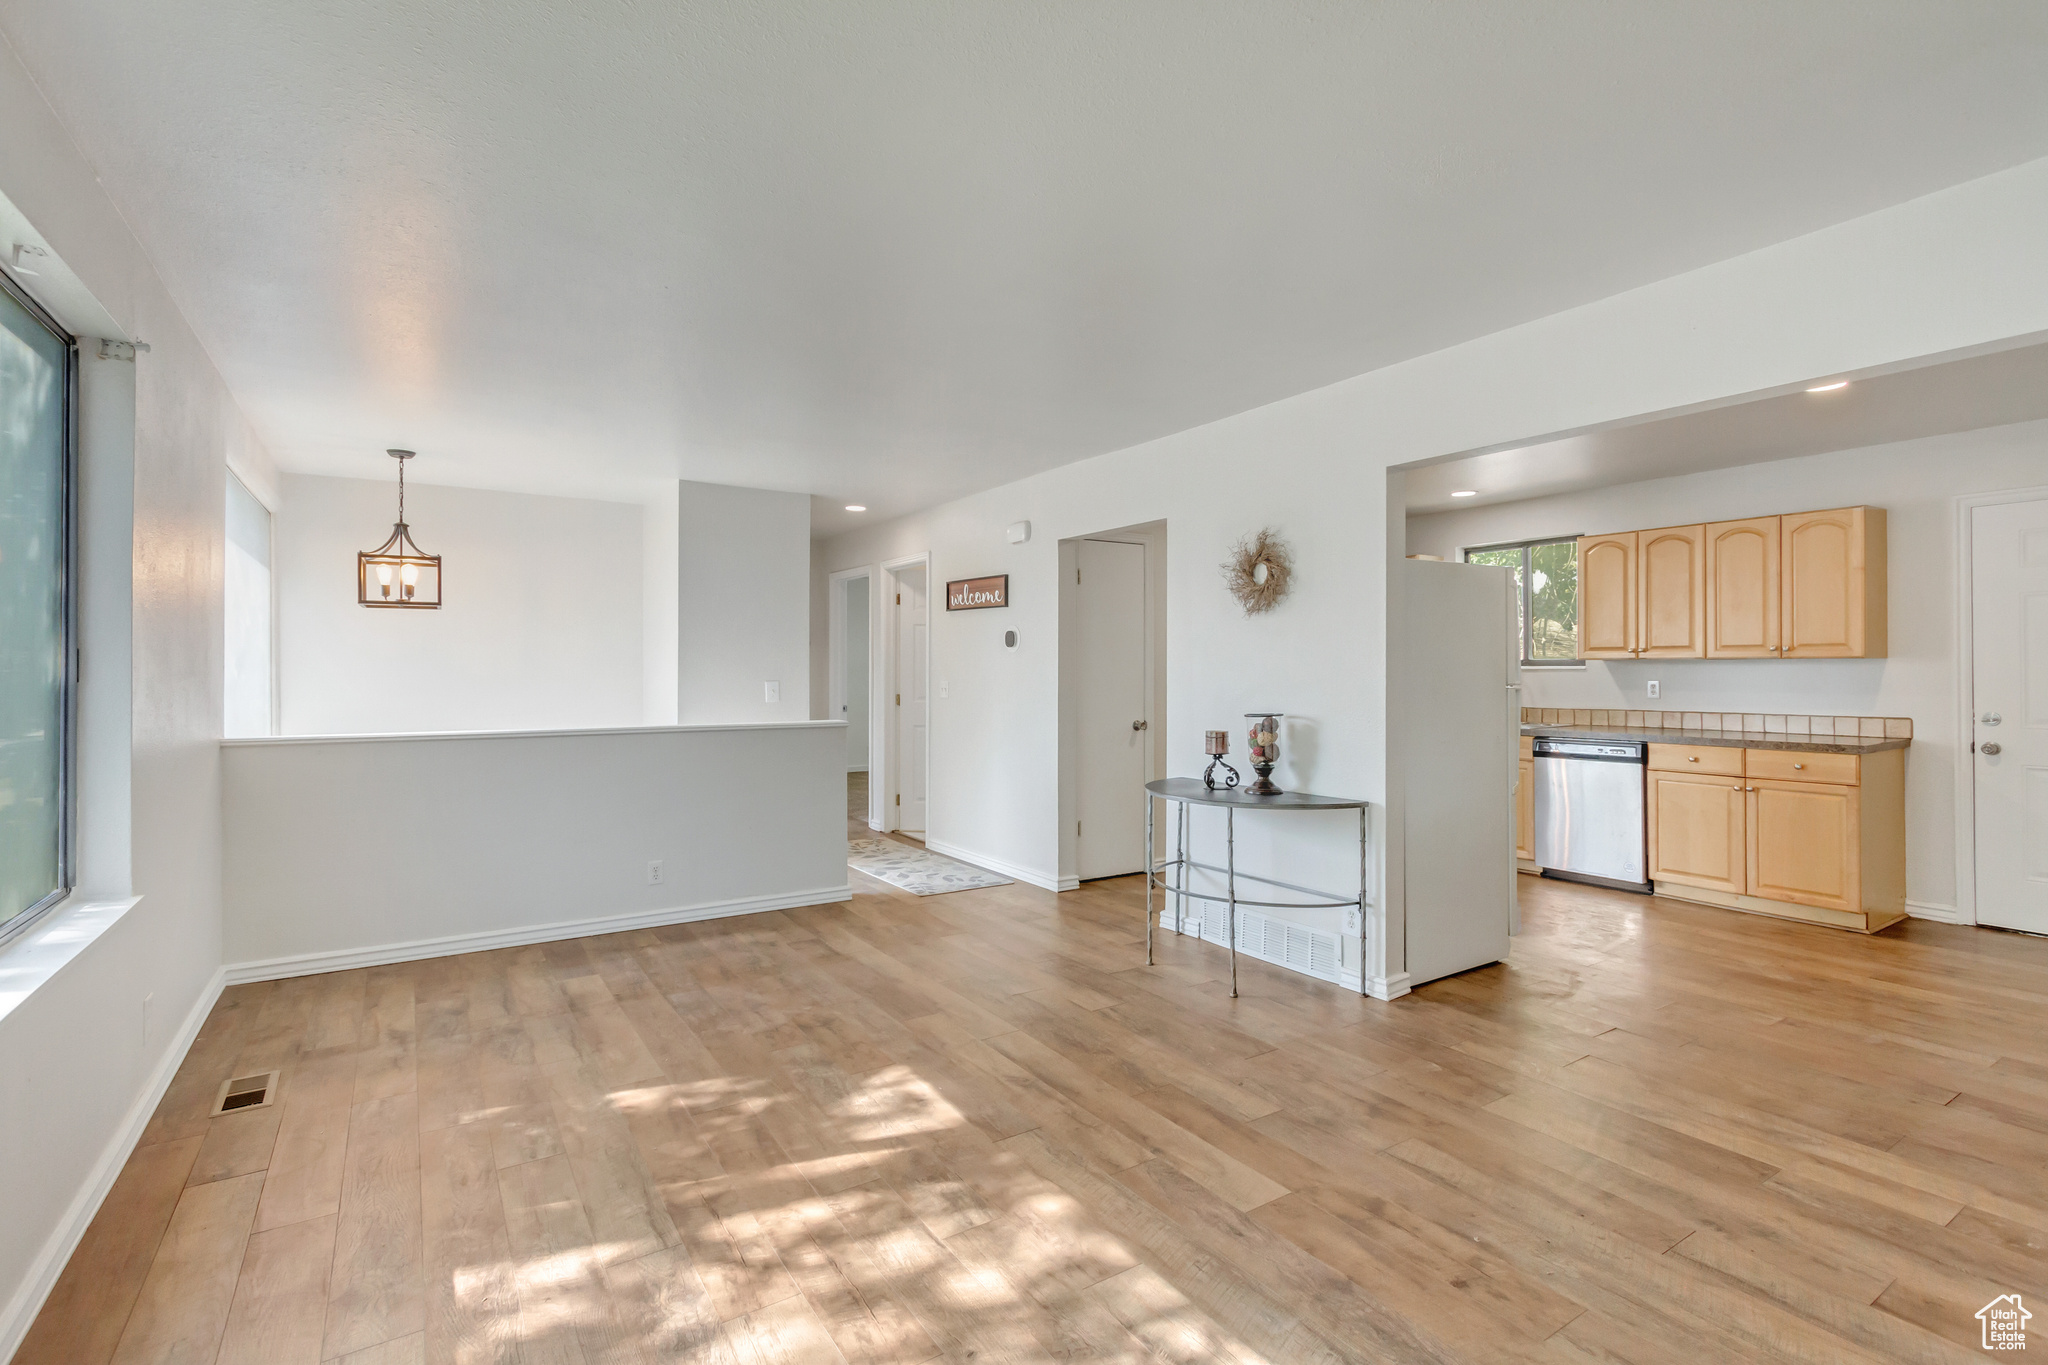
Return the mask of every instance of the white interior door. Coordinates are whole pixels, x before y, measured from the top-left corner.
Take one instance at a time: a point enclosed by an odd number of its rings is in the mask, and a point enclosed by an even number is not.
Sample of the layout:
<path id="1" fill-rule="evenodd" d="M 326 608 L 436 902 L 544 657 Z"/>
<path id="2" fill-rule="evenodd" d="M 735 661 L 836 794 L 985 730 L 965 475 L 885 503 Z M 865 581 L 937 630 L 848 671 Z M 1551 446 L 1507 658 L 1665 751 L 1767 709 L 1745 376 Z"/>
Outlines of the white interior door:
<path id="1" fill-rule="evenodd" d="M 921 835 L 926 831 L 928 728 L 927 664 L 928 646 L 927 581 L 925 568 L 915 566 L 896 573 L 897 655 L 896 680 L 897 738 L 896 782 L 898 799 L 893 828 Z"/>
<path id="2" fill-rule="evenodd" d="M 1142 789 L 1145 781 L 1148 726 L 1145 661 L 1145 548 L 1140 544 L 1083 540 L 1077 547 L 1078 666 L 1075 672 L 1077 729 L 1077 875 L 1083 880 L 1139 872 L 1144 866 L 1144 811 Z"/>
<path id="3" fill-rule="evenodd" d="M 1982 923 L 2048 935 L 2048 499 L 1973 508 L 1973 639 L 1977 920 Z"/>

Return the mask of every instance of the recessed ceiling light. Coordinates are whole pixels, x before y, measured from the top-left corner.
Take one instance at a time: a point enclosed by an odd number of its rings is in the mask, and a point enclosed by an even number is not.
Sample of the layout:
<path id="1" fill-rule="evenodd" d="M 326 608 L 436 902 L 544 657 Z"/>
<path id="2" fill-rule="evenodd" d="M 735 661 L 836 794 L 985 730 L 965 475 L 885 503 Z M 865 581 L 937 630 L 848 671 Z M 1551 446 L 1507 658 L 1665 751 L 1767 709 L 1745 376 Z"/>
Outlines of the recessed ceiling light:
<path id="1" fill-rule="evenodd" d="M 844 510 L 851 512 L 863 512 L 867 510 L 864 505 L 846 505 Z"/>
<path id="2" fill-rule="evenodd" d="M 1839 390 L 1848 386 L 1849 381 L 1844 380 L 1811 387 L 1805 391 L 1809 393 L 1819 393 Z"/>
<path id="3" fill-rule="evenodd" d="M 1454 498 L 1466 498 L 1476 496 L 1477 490 L 1461 490 L 1452 492 L 1450 496 Z"/>

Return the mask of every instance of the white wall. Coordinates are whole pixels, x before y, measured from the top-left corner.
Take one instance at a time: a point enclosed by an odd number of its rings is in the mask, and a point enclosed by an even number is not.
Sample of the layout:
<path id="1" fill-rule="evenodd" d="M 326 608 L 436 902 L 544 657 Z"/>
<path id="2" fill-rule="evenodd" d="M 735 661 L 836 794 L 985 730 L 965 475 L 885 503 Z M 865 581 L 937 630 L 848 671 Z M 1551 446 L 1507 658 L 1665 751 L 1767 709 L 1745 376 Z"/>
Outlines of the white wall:
<path id="1" fill-rule="evenodd" d="M 679 608 L 678 721 L 684 725 L 800 720 L 811 717 L 811 613 L 809 496 L 685 481 L 679 485 Z M 779 683 L 779 702 L 765 702 L 763 683 Z"/>
<path id="2" fill-rule="evenodd" d="M 219 754 L 222 713 L 222 584 L 225 472 L 231 463 L 260 484 L 270 461 L 124 222 L 11 52 L 0 47 L 0 216 L 15 239 L 47 246 L 56 268 L 36 287 L 53 313 L 77 334 L 147 339 L 153 349 L 136 361 L 98 360 L 95 345 L 82 348 L 80 398 L 82 676 L 78 757 L 80 890 L 39 928 L 0 953 L 0 974 L 37 953 L 60 963 L 0 1019 L 0 1359 L 11 1353 L 141 1129 L 218 986 L 221 957 Z M 86 913 L 91 901 L 122 906 L 131 892 L 141 897 L 132 909 Z"/>
<path id="3" fill-rule="evenodd" d="M 259 979 L 848 898 L 844 826 L 845 730 L 838 722 L 801 722 L 785 725 L 648 729 L 569 733 L 229 741 L 224 747 L 226 957 L 234 980 Z M 649 861 L 663 862 L 661 883 L 650 882 Z"/>
<path id="4" fill-rule="evenodd" d="M 407 520 L 422 551 L 443 557 L 444 607 L 434 610 L 372 610 L 357 603 L 356 554 L 383 542 L 396 516 L 396 465 L 378 455 L 390 477 L 365 480 L 286 475 L 276 520 L 281 712 L 279 734 L 324 734 L 632 726 L 643 721 L 643 510 L 639 505 L 436 486 L 407 479 Z"/>
<path id="5" fill-rule="evenodd" d="M 848 727 L 848 769 L 865 771 L 869 767 L 870 689 L 870 607 L 871 579 L 859 578 L 844 583 L 846 641 L 844 667 L 845 720 Z"/>
<path id="6" fill-rule="evenodd" d="M 643 724 L 653 727 L 677 723 L 679 646 L 679 500 L 674 485 L 665 485 L 643 507 L 642 551 L 643 555 L 642 592 Z"/>
<path id="7" fill-rule="evenodd" d="M 2048 421 L 2024 424 L 1414 518 L 1408 522 L 1408 551 L 1454 558 L 1464 546 L 1550 535 L 1589 534 L 1852 505 L 1882 506 L 1888 512 L 1889 658 L 1873 660 L 1709 660 L 1589 661 L 1583 669 L 1526 669 L 1525 706 L 1646 709 L 1648 680 L 1662 683 L 1657 709 L 1904 716 L 1914 719 L 1915 738 L 1907 757 L 1908 899 L 1929 910 L 1951 910 L 1956 903 L 1955 788 L 1957 734 L 1955 496 L 2048 484 Z"/>
<path id="8" fill-rule="evenodd" d="M 1927 356 L 2048 333 L 2048 162 L 2039 162 L 1748 255 L 1191 430 L 821 542 L 812 567 L 818 594 L 826 573 L 928 549 L 935 581 L 1009 571 L 1014 604 L 1003 623 L 1023 635 L 1019 650 L 1005 651 L 963 613 L 933 613 L 933 676 L 951 691 L 932 700 L 931 837 L 1051 881 L 1057 870 L 1057 542 L 1103 528 L 1164 519 L 1170 527 L 1168 662 L 1173 772 L 1198 772 L 1201 730 L 1232 721 L 1250 704 L 1279 705 L 1299 718 L 1286 739 L 1281 784 L 1398 804 L 1401 774 L 1387 756 L 1386 644 L 1388 564 L 1405 552 L 1388 467 L 1516 444 L 1661 412 L 1727 402 Z M 1265 524 L 1279 529 L 1297 551 L 1298 588 L 1278 610 L 1247 620 L 1223 592 L 1215 569 L 1231 542 Z M 1335 826 L 1240 840 L 1247 867 L 1344 886 L 1347 836 Z M 1380 884 L 1369 920 L 1365 977 L 1391 993 L 1401 984 L 1399 832 L 1379 830 Z M 1028 544 L 1006 545 L 1002 528 L 1022 518 L 1034 523 Z"/>

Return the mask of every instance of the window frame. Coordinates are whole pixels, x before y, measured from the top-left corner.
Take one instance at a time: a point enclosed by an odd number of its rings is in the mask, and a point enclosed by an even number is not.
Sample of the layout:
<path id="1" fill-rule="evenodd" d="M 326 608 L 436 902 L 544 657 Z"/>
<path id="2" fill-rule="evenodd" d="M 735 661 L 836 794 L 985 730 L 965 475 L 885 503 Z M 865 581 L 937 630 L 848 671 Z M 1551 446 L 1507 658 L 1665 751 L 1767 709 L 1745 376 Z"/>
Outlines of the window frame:
<path id="1" fill-rule="evenodd" d="M 0 288 L 62 344 L 64 372 L 59 380 L 64 403 L 59 479 L 59 548 L 56 556 L 59 598 L 60 673 L 58 719 L 59 726 L 57 887 L 38 903 L 0 924 L 0 947 L 10 944 L 45 918 L 76 890 L 75 840 L 76 828 L 76 751 L 79 651 L 77 621 L 77 527 L 78 523 L 77 428 L 79 370 L 78 339 L 4 270 L 0 270 Z"/>
<path id="2" fill-rule="evenodd" d="M 1582 657 L 1567 659 L 1538 659 L 1532 657 L 1534 619 L 1532 577 L 1533 550 L 1540 545 L 1572 544 L 1576 556 L 1576 542 L 1582 537 L 1578 534 L 1545 536 L 1460 547 L 1459 562 L 1470 563 L 1472 554 L 1517 550 L 1523 555 L 1518 589 L 1519 601 L 1520 668 L 1529 669 L 1584 669 L 1587 661 Z M 1575 645 L 1578 626 L 1574 623 Z"/>

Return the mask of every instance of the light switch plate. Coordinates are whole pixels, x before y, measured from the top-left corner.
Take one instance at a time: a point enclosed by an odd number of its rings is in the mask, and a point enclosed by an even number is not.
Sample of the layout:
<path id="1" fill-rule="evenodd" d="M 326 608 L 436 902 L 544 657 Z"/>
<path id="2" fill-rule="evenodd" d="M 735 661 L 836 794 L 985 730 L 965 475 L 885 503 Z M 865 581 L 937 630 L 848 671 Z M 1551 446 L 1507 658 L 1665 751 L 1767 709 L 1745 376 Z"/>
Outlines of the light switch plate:
<path id="1" fill-rule="evenodd" d="M 779 703 L 779 681 L 764 681 L 764 703 Z"/>

